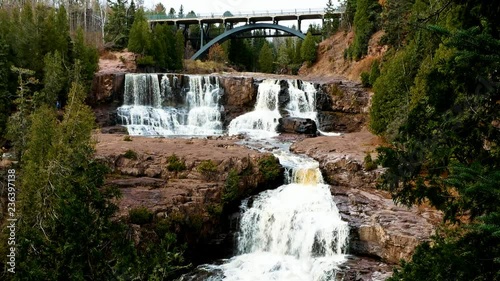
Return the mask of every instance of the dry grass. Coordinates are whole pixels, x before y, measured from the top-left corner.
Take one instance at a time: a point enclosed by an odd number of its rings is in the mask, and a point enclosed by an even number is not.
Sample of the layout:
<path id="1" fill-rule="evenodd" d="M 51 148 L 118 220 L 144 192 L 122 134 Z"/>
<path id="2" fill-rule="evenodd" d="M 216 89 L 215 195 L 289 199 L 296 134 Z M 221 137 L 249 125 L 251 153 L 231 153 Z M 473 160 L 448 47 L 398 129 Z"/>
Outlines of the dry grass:
<path id="1" fill-rule="evenodd" d="M 227 66 L 222 63 L 220 63 L 212 61 L 189 60 L 185 60 L 184 63 L 184 69 L 186 73 L 197 74 L 208 74 L 218 72 L 234 72 L 234 69 L 231 68 Z"/>
<path id="2" fill-rule="evenodd" d="M 100 57 L 101 59 L 106 60 L 116 60 L 117 58 L 117 56 L 113 53 L 109 51 L 105 50 L 101 52 Z"/>
<path id="3" fill-rule="evenodd" d="M 374 34 L 369 42 L 368 55 L 358 61 L 349 61 L 344 58 L 344 53 L 354 39 L 354 33 L 350 32 L 340 31 L 320 43 L 318 47 L 318 59 L 312 66 L 308 68 L 304 66 L 300 70 L 298 74 L 313 78 L 332 76 L 341 77 L 360 82 L 360 74 L 365 71 L 370 71 L 370 67 L 374 60 L 379 59 L 383 56 L 387 49 L 387 46 L 380 46 L 379 42 L 384 33 L 380 31 Z"/>

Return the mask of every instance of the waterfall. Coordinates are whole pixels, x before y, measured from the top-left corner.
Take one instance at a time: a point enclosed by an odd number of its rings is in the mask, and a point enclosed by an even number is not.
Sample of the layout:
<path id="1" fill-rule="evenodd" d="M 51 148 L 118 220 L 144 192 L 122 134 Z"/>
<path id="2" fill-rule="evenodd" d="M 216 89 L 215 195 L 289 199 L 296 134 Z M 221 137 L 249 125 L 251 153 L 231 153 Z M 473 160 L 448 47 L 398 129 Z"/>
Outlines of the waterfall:
<path id="1" fill-rule="evenodd" d="M 160 83 L 158 79 L 158 74 L 127 74 L 125 78 L 124 105 L 117 109 L 119 119 L 127 128 L 130 135 L 144 135 L 148 136 L 163 135 L 217 135 L 222 134 L 222 124 L 221 115 L 222 107 L 218 104 L 223 92 L 216 77 L 193 75 L 188 75 L 189 85 L 185 90 L 186 92 L 181 103 L 177 102 L 168 76 L 164 75 Z M 178 79 L 174 76 L 174 82 Z"/>
<path id="2" fill-rule="evenodd" d="M 234 135 L 239 133 L 243 133 L 256 138 L 263 138 L 275 136 L 277 135 L 275 128 L 278 124 L 278 121 L 281 116 L 279 112 L 278 100 L 279 100 L 278 96 L 281 88 L 278 80 L 268 79 L 259 84 L 256 104 L 254 110 L 252 111 L 237 117 L 231 121 L 228 130 L 229 135 Z"/>
<path id="3" fill-rule="evenodd" d="M 239 116 L 231 121 L 228 130 L 229 135 L 233 135 L 243 133 L 255 138 L 269 138 L 277 135 L 276 128 L 278 121 L 282 116 L 279 110 L 279 96 L 281 89 L 279 80 L 268 79 L 260 83 L 258 89 L 257 101 L 255 106 L 254 111 Z M 309 82 L 294 80 L 287 80 L 289 101 L 284 108 L 291 117 L 309 118 L 317 122 L 317 113 L 315 108 L 316 98 L 316 90 L 313 84 Z"/>
<path id="4" fill-rule="evenodd" d="M 237 255 L 220 265 L 203 265 L 198 269 L 210 273 L 207 280 L 216 281 L 222 280 L 229 281 L 257 280 L 316 281 L 335 280 L 336 275 L 339 264 L 345 261 L 345 253 L 349 231 L 347 223 L 342 221 L 338 210 L 332 199 L 329 186 L 323 183 L 323 179 L 317 161 L 306 157 L 295 155 L 283 150 L 278 150 L 274 153 L 280 160 L 281 164 L 286 167 L 287 183 L 274 190 L 268 190 L 261 193 L 250 200 L 244 200 L 241 207 L 242 213 L 237 242 Z M 181 280 L 198 280 L 185 275 Z"/>

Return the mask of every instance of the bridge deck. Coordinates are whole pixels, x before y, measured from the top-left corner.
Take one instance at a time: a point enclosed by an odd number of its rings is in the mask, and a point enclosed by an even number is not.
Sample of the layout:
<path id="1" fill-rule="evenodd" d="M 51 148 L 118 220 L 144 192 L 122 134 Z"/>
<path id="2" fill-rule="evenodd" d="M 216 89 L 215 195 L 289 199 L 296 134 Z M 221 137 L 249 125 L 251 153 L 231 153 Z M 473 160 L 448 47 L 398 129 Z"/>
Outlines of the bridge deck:
<path id="1" fill-rule="evenodd" d="M 197 15 L 196 17 L 186 18 L 180 18 L 167 15 L 147 15 L 148 21 L 151 23 L 164 23 L 173 25 L 176 24 L 185 24 L 190 25 L 190 24 L 213 23 L 239 23 L 243 22 L 248 23 L 253 23 L 267 21 L 303 20 L 316 19 L 323 19 L 326 13 L 323 9 L 308 9 L 306 10 L 292 10 L 270 11 L 253 12 L 243 13 L 238 13 L 234 15 L 216 15 L 212 14 L 208 15 Z M 342 13 L 341 9 L 334 12 L 335 15 L 339 15 Z"/>

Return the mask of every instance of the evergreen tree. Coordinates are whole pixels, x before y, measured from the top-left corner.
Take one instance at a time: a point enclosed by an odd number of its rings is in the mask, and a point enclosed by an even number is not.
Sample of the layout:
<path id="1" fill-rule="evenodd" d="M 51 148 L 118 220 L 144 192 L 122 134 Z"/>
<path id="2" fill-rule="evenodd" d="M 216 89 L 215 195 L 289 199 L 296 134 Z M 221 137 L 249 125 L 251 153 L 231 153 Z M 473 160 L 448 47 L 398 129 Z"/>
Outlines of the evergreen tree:
<path id="1" fill-rule="evenodd" d="M 178 18 L 184 18 L 184 9 L 182 3 L 179 9 L 178 16 Z"/>
<path id="2" fill-rule="evenodd" d="M 183 69 L 184 63 L 184 59 L 185 45 L 183 32 L 181 30 L 177 30 L 175 37 L 175 52 L 174 69 L 179 70 Z"/>
<path id="3" fill-rule="evenodd" d="M 322 28 L 322 33 L 327 37 L 328 37 L 335 33 L 338 29 L 340 25 L 339 18 L 334 14 L 336 10 L 333 3 L 332 4 L 332 0 L 328 0 L 325 10 L 324 22 Z"/>
<path id="4" fill-rule="evenodd" d="M 148 24 L 147 20 L 145 17 L 144 12 L 141 7 L 136 13 L 134 22 L 130 31 L 128 45 L 128 49 L 129 51 L 144 55 L 151 47 L 151 35 Z"/>
<path id="5" fill-rule="evenodd" d="M 260 71 L 263 72 L 268 73 L 272 73 L 274 69 L 274 57 L 272 49 L 269 43 L 265 42 L 261 49 L 259 56 L 259 63 Z"/>
<path id="6" fill-rule="evenodd" d="M 55 53 L 50 53 L 45 56 L 44 63 L 44 72 L 43 83 L 44 87 L 42 91 L 34 95 L 34 101 L 36 108 L 44 104 L 50 107 L 55 107 L 57 101 L 60 101 L 60 96 L 62 96 L 62 92 L 65 88 L 67 81 L 66 72 L 64 68 L 64 63 L 62 58 L 58 51 L 55 51 Z"/>
<path id="7" fill-rule="evenodd" d="M 127 12 L 127 8 L 126 6 L 127 0 L 117 0 L 114 2 L 111 0 L 107 0 L 111 10 L 108 20 L 105 27 L 105 41 L 113 44 L 115 48 L 125 48 L 128 43 L 128 38 L 131 20 L 130 16 Z"/>
<path id="8" fill-rule="evenodd" d="M 355 36 L 354 41 L 352 45 L 349 49 L 349 57 L 358 60 L 363 56 L 367 54 L 368 48 L 368 43 L 370 39 L 372 34 L 376 31 L 378 17 L 381 7 L 376 0 L 357 0 L 356 11 L 354 18 Z"/>
<path id="9" fill-rule="evenodd" d="M 312 64 L 316 59 L 317 49 L 315 40 L 311 33 L 312 32 L 308 32 L 305 39 L 304 40 L 301 47 L 301 56 L 302 60 L 307 62 L 308 64 Z"/>

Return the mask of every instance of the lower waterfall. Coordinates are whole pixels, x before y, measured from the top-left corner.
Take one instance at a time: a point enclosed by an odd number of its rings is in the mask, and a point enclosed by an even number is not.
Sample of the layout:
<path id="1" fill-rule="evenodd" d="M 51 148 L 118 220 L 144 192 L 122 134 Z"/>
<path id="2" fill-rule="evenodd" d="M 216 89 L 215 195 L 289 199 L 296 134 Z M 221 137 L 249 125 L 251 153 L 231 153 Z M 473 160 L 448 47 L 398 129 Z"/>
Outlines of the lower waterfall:
<path id="1" fill-rule="evenodd" d="M 320 281 L 334 280 L 336 276 L 338 265 L 345 260 L 345 253 L 349 231 L 347 223 L 342 221 L 338 210 L 334 202 L 328 185 L 324 184 L 322 176 L 316 161 L 306 157 L 295 155 L 283 150 L 276 150 L 275 154 L 286 169 L 287 184 L 281 186 L 276 189 L 264 191 L 250 200 L 246 199 L 242 202 L 241 209 L 242 213 L 237 241 L 237 255 L 227 260 L 222 265 L 202 265 L 197 269 L 210 273 L 208 277 L 201 279 L 185 276 L 180 280 L 239 281 L 247 280 Z"/>

